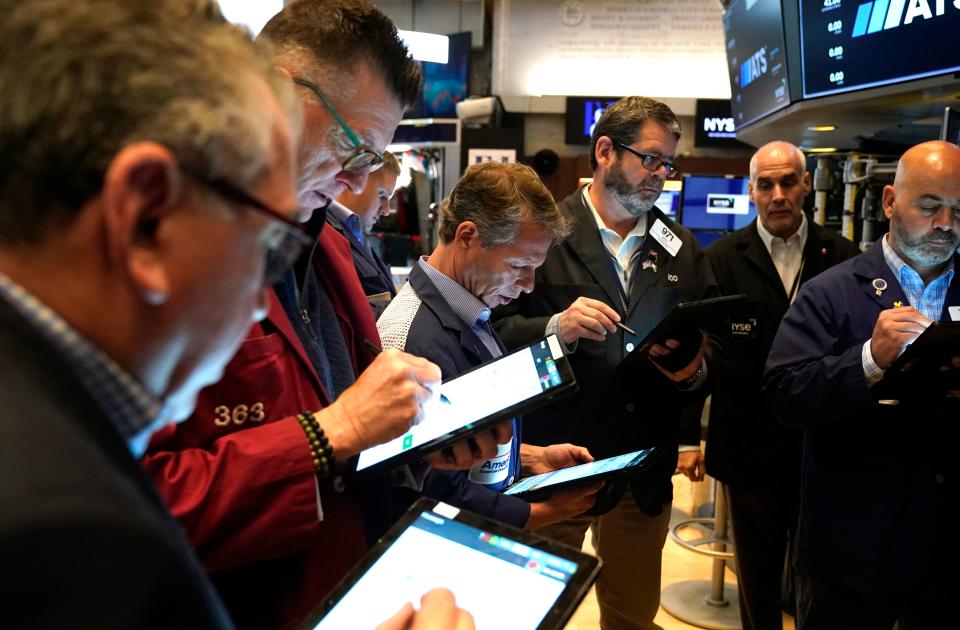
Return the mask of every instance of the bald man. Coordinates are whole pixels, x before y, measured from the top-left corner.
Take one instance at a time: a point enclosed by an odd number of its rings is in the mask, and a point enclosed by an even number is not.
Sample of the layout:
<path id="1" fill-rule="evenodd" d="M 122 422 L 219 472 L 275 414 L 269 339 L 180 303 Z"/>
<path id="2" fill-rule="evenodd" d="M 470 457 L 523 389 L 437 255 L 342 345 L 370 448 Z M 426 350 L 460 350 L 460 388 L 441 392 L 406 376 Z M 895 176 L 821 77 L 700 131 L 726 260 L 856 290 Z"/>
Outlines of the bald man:
<path id="1" fill-rule="evenodd" d="M 716 378 L 711 406 L 706 449 L 706 472 L 727 485 L 732 525 L 735 533 L 742 624 L 745 630 L 781 628 L 781 578 L 799 511 L 801 432 L 780 425 L 763 405 L 760 384 L 763 368 L 777 328 L 800 286 L 830 267 L 860 253 L 854 244 L 833 231 L 813 223 L 803 213 L 803 199 L 812 190 L 804 154 L 793 144 L 776 141 L 761 147 L 750 161 L 749 195 L 759 211 L 757 221 L 719 240 L 707 250 L 707 258 L 723 295 L 744 294 L 750 298 L 750 309 L 723 334 L 712 338 L 708 358 L 709 370 Z"/>
<path id="2" fill-rule="evenodd" d="M 960 147 L 944 142 L 928 142 L 912 148 L 901 157 L 893 186 L 884 188 L 882 202 L 891 230 L 864 254 L 828 270 L 804 286 L 784 318 L 769 354 L 762 387 L 773 412 L 787 426 L 804 428 L 801 511 L 797 535 L 798 628 L 890 628 L 899 618 L 901 630 L 942 627 L 953 614 L 948 605 L 960 590 L 958 546 L 952 543 L 952 515 L 959 504 L 955 449 L 960 426 L 960 398 L 933 386 L 902 393 L 898 404 L 876 400 L 869 389 L 906 347 L 935 320 L 960 320 L 960 280 L 956 276 L 960 238 Z M 956 379 L 960 357 L 945 368 Z"/>

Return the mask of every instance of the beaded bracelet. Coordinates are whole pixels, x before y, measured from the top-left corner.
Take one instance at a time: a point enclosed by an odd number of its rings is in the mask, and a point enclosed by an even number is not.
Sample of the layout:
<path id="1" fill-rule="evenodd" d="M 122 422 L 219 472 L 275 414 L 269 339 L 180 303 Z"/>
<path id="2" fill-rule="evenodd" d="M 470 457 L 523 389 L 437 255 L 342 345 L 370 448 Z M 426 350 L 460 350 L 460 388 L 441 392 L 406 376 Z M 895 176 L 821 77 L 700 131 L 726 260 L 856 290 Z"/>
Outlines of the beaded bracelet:
<path id="1" fill-rule="evenodd" d="M 310 453 L 318 479 L 325 479 L 329 477 L 334 466 L 334 456 L 333 449 L 319 424 L 312 413 L 308 411 L 302 411 L 296 417 L 307 437 L 310 449 Z"/>

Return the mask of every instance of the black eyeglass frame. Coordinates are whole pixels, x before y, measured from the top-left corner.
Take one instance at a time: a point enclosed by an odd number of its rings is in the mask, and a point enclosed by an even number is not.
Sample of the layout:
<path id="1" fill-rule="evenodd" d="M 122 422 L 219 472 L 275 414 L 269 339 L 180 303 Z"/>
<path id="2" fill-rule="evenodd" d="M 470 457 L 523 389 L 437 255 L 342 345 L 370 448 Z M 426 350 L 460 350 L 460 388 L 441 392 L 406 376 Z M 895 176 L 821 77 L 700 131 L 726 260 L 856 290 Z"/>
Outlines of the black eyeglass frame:
<path id="1" fill-rule="evenodd" d="M 614 145 L 627 151 L 640 159 L 642 167 L 652 172 L 658 171 L 661 166 L 665 167 L 667 177 L 674 177 L 681 171 L 675 164 L 658 156 L 642 153 L 625 144 L 615 140 L 611 140 Z"/>

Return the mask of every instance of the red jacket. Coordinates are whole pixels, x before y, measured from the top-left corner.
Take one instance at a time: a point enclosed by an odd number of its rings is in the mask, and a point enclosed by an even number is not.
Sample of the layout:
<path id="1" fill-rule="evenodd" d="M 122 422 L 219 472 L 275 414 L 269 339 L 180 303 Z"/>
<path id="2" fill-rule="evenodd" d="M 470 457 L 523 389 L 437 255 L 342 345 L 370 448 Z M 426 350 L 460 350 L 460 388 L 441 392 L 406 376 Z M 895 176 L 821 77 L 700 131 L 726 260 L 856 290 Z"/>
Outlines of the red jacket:
<path id="1" fill-rule="evenodd" d="M 364 553 L 366 546 L 359 510 L 349 488 L 327 481 L 319 485 L 324 521 L 318 521 L 317 486 L 306 438 L 294 415 L 303 410 L 318 410 L 331 402 L 276 295 L 270 291 L 270 311 L 266 321 L 253 326 L 220 382 L 202 391 L 194 415 L 184 423 L 169 426 L 155 435 L 143 464 L 188 535 L 239 627 L 273 628 L 289 626 L 309 612 Z M 380 344 L 371 312 L 354 269 L 348 242 L 333 229 L 322 230 L 313 258 L 314 267 L 336 310 L 354 364 L 360 372 L 369 362 L 364 340 Z"/>

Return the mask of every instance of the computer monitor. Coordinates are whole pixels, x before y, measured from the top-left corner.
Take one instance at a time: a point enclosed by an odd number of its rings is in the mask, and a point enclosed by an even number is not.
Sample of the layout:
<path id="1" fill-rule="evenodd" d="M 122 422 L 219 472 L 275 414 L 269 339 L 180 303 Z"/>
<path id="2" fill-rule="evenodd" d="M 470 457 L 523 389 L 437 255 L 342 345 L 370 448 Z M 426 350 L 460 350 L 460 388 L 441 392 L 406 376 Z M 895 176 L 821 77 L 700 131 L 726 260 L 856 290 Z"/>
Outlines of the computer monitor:
<path id="1" fill-rule="evenodd" d="M 941 127 L 940 141 L 941 140 L 960 145 L 960 112 L 948 106 L 944 110 L 943 121 Z"/>
<path id="2" fill-rule="evenodd" d="M 680 203 L 680 195 L 682 184 L 682 180 L 667 180 L 664 184 L 663 191 L 656 201 L 655 206 L 672 219 L 676 220 L 679 211 Z"/>
<path id="3" fill-rule="evenodd" d="M 741 176 L 684 175 L 680 201 L 679 222 L 690 230 L 705 245 L 726 233 L 747 226 L 756 216 L 756 209 L 748 196 L 748 178 Z"/>

